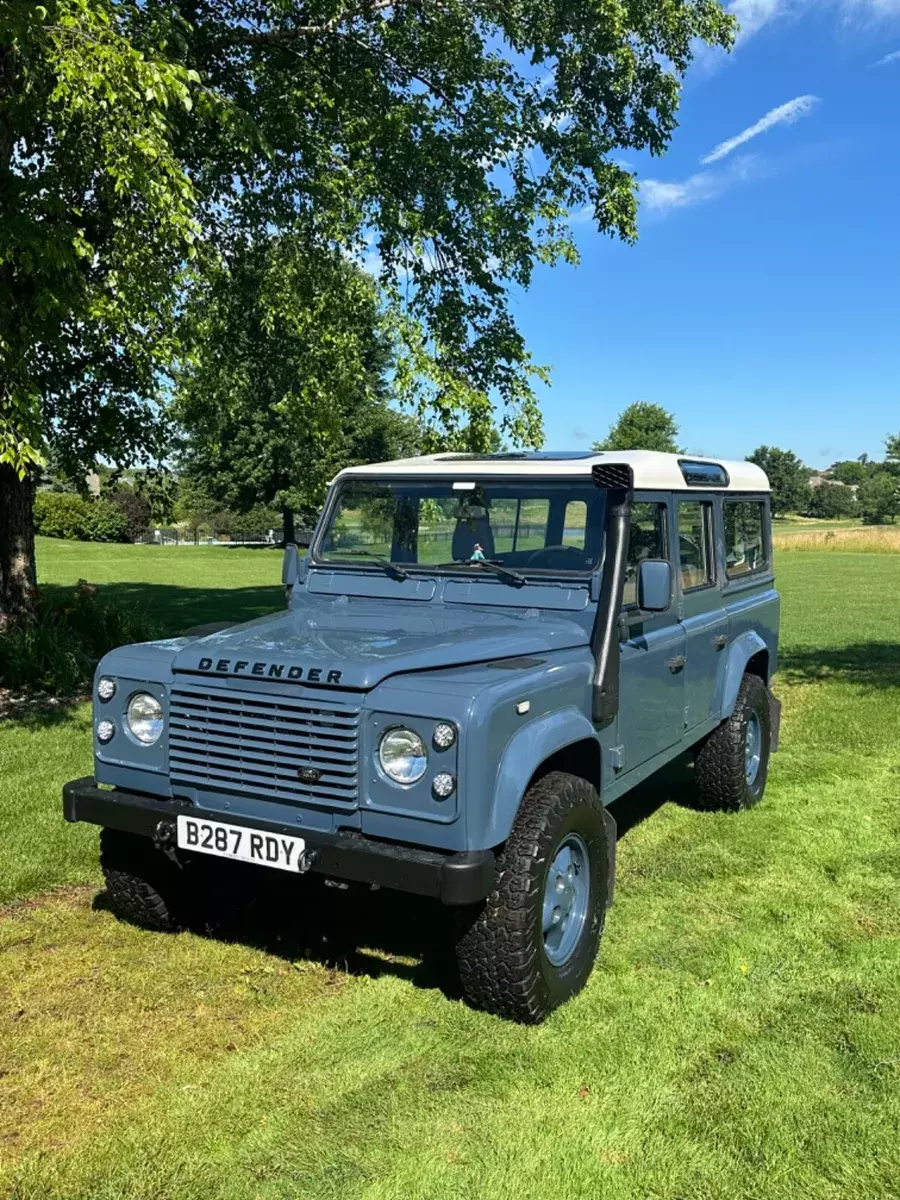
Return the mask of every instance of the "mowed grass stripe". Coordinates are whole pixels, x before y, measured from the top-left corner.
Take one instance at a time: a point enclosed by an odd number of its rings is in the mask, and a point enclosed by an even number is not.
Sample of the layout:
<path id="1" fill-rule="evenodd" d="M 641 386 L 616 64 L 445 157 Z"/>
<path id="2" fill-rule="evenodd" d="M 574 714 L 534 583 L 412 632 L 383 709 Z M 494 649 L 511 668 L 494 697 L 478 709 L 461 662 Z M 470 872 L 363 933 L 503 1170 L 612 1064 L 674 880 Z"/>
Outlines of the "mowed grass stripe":
<path id="1" fill-rule="evenodd" d="M 562 1197 L 829 1197 L 898 1195 L 900 902 L 896 899 L 900 682 L 892 658 L 900 567 L 887 557 L 780 555 L 784 610 L 784 741 L 763 806 L 741 817 L 707 816 L 669 805 L 627 834 L 620 849 L 620 881 L 597 969 L 585 994 L 538 1030 L 523 1030 L 470 1011 L 434 986 L 438 975 L 401 952 L 350 959 L 360 976 L 330 970 L 271 942 L 266 949 L 187 934 L 169 939 L 121 926 L 106 911 L 90 911 L 90 890 L 59 896 L 37 910 L 19 907 L 0 924 L 0 1030 L 0 1087 L 16 1088 L 17 1140 L 0 1092 L 0 1135 L 6 1188 L 21 1197 L 494 1196 L 553 1193 Z M 389 944 L 398 920 L 388 909 L 382 941 L 375 920 L 366 935 Z M 266 988 L 262 1003 L 245 986 L 259 976 Z M 433 913 L 423 913 L 418 935 L 428 943 Z M 23 1023 L 23 998 L 36 1010 L 26 1038 Z M 223 1041 L 236 1020 L 248 1026 L 240 1037 Z"/>

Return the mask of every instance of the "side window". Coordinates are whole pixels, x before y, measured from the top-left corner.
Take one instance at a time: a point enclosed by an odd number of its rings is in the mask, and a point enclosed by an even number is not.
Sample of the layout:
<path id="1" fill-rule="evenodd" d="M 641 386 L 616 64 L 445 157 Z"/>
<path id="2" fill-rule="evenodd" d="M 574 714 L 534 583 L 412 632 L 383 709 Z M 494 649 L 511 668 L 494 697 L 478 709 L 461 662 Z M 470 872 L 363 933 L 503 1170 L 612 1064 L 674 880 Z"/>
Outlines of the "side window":
<path id="1" fill-rule="evenodd" d="M 678 502 L 678 537 L 682 588 L 685 592 L 709 586 L 715 581 L 712 529 L 712 503 L 705 501 L 682 500 Z"/>
<path id="2" fill-rule="evenodd" d="M 566 506 L 564 520 L 563 543 L 581 550 L 585 548 L 586 538 L 587 504 L 582 500 L 570 500 Z"/>
<path id="3" fill-rule="evenodd" d="M 636 502 L 633 506 L 626 577 L 623 595 L 623 607 L 636 606 L 637 568 L 642 559 L 668 559 L 667 524 L 667 507 L 664 503 Z"/>
<path id="4" fill-rule="evenodd" d="M 726 501 L 724 507 L 724 518 L 726 569 L 727 577 L 731 580 L 767 567 L 764 536 L 764 519 L 765 505 L 754 501 Z"/>

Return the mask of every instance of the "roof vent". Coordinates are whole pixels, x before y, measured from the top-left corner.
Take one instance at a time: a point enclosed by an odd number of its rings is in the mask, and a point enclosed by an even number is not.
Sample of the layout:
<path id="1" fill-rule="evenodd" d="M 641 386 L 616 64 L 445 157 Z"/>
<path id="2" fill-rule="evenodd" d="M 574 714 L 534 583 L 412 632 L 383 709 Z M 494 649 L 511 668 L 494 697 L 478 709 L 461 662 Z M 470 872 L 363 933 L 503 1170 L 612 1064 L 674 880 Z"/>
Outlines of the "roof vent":
<path id="1" fill-rule="evenodd" d="M 684 460 L 679 460 L 679 465 L 686 484 L 691 487 L 727 487 L 729 483 L 729 476 L 724 467 L 715 463 Z"/>

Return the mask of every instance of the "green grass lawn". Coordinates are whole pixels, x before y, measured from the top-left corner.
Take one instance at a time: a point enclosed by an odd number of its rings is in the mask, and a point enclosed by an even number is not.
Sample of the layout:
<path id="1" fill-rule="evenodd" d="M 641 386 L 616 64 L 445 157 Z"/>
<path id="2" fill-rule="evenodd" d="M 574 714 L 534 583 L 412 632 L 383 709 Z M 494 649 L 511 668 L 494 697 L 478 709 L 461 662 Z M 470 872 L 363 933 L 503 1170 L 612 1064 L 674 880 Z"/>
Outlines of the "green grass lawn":
<path id="1" fill-rule="evenodd" d="M 669 802 L 639 822 L 665 796 L 659 780 L 616 813 L 623 825 L 617 892 L 596 970 L 585 992 L 538 1029 L 516 1027 L 468 1009 L 455 995 L 443 956 L 443 913 L 417 901 L 380 893 L 362 905 L 312 884 L 294 903 L 276 896 L 220 936 L 149 934 L 117 922 L 98 900 L 93 833 L 64 826 L 58 814 L 60 784 L 90 766 L 86 709 L 0 728 L 0 888 L 6 897 L 74 884 L 10 906 L 0 915 L 0 1196 L 145 1200 L 318 1198 L 490 1200 L 550 1194 L 557 1200 L 873 1198 L 900 1196 L 900 708 L 900 557 L 782 552 L 777 560 L 783 604 L 782 670 L 776 688 L 784 700 L 783 742 L 763 805 L 742 816 L 698 814 Z M 268 551 L 44 544 L 39 548 L 41 576 L 47 582 L 107 581 L 160 612 L 170 627 L 278 606 L 278 555 Z"/>

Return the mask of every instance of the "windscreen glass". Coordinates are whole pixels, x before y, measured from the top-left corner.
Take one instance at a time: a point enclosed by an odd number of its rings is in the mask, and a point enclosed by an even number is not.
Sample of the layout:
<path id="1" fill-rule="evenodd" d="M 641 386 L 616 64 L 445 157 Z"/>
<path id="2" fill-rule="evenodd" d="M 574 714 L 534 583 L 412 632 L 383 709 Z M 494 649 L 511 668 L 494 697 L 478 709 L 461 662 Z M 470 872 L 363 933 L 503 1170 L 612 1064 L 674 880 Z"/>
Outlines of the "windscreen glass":
<path id="1" fill-rule="evenodd" d="M 563 481 L 519 480 L 501 482 L 349 479 L 341 485 L 317 550 L 317 559 L 331 563 L 358 564 L 376 556 L 404 567 L 451 569 L 482 561 L 522 573 L 584 573 L 595 567 L 602 550 L 605 493 L 587 480 Z"/>

